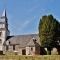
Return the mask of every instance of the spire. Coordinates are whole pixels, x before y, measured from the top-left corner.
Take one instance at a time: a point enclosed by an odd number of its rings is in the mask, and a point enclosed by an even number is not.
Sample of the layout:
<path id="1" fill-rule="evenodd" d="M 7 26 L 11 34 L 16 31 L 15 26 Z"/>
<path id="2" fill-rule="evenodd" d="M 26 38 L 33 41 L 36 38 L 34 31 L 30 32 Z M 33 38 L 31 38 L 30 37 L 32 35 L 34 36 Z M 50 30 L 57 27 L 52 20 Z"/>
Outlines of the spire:
<path id="1" fill-rule="evenodd" d="M 2 17 L 6 17 L 6 9 L 4 9 L 2 16 Z"/>
<path id="2" fill-rule="evenodd" d="M 5 21 L 6 23 L 8 19 L 7 20 L 6 10 L 5 8 L 2 14 L 1 19 L 4 19 Z"/>

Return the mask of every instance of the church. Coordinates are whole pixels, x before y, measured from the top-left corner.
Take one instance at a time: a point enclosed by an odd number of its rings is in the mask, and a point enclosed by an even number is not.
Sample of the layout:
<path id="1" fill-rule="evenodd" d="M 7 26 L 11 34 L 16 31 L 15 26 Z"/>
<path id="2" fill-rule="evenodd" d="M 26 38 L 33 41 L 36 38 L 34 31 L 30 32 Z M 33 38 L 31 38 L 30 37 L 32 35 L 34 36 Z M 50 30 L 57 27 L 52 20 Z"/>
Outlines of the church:
<path id="1" fill-rule="evenodd" d="M 0 18 L 0 54 L 12 54 L 25 55 L 40 55 L 42 51 L 43 53 L 44 51 L 40 46 L 39 37 L 39 35 L 37 34 L 32 34 L 22 35 L 10 36 L 10 32 L 8 28 L 8 19 L 6 13 L 6 9 L 4 9 L 4 10 L 1 17 Z M 57 55 L 58 53 L 56 48 L 55 48 L 54 49 L 53 48 L 51 52 L 53 53 L 54 51 Z M 46 51 L 47 51 L 46 47 L 45 49 L 44 47 L 45 51 Z"/>
<path id="2" fill-rule="evenodd" d="M 6 9 L 4 9 L 3 13 L 0 19 L 0 54 L 14 54 L 25 55 L 29 55 L 40 54 L 40 45 L 38 40 L 39 40 L 38 34 L 32 34 L 26 35 L 22 35 L 10 36 L 10 32 L 8 28 L 8 19 L 6 13 Z"/>

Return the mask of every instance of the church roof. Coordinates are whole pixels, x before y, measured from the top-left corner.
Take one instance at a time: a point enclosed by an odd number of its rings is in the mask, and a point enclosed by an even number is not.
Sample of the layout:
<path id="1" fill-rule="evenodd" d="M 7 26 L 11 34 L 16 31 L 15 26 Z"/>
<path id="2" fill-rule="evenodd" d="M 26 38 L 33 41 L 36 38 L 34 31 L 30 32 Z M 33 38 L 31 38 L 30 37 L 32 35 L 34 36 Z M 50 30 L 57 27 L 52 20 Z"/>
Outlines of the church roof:
<path id="1" fill-rule="evenodd" d="M 34 43 L 32 39 L 35 38 L 39 44 L 39 38 L 38 34 L 31 34 L 29 35 L 23 35 L 11 36 L 12 37 L 9 36 L 7 40 L 11 41 L 10 42 L 10 44 L 19 44 L 19 47 L 25 47 L 29 45 L 34 45 Z"/>
<path id="2" fill-rule="evenodd" d="M 35 46 L 35 44 L 32 38 L 27 45 L 28 46 Z"/>

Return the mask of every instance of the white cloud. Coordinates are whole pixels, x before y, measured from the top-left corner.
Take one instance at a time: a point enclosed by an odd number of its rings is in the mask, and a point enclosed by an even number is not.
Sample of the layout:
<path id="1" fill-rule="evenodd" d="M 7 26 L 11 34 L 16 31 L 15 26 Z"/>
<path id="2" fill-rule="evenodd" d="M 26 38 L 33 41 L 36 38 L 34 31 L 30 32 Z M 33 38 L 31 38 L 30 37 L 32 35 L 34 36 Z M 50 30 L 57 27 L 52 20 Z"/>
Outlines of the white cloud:
<path id="1" fill-rule="evenodd" d="M 33 12 L 35 10 L 39 7 L 39 4 L 37 5 L 32 6 L 29 10 L 29 12 Z"/>
<path id="2" fill-rule="evenodd" d="M 22 31 L 24 29 L 32 22 L 38 17 L 36 15 L 35 17 L 25 20 L 25 22 L 23 22 L 20 26 L 19 30 Z"/>
<path id="3" fill-rule="evenodd" d="M 29 9 L 30 12 L 34 11 L 37 7 L 38 6 L 35 6 Z"/>
<path id="4" fill-rule="evenodd" d="M 8 27 L 10 31 L 11 36 L 12 35 L 15 34 L 16 31 L 15 31 L 17 27 L 18 24 L 17 23 L 15 19 L 14 20 L 14 15 L 9 13 L 7 14 L 9 15 L 7 15 L 9 27 Z"/>

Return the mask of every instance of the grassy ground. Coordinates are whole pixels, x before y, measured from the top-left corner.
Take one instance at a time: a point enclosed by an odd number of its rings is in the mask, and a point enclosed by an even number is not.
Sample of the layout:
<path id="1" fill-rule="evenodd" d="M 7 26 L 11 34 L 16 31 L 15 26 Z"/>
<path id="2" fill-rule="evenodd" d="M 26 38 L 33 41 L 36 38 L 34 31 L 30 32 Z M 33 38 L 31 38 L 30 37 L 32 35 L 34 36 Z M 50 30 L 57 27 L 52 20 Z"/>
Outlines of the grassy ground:
<path id="1" fill-rule="evenodd" d="M 27 56 L 15 55 L 0 55 L 0 60 L 60 60 L 60 55 L 43 55 L 31 56 Z"/>

